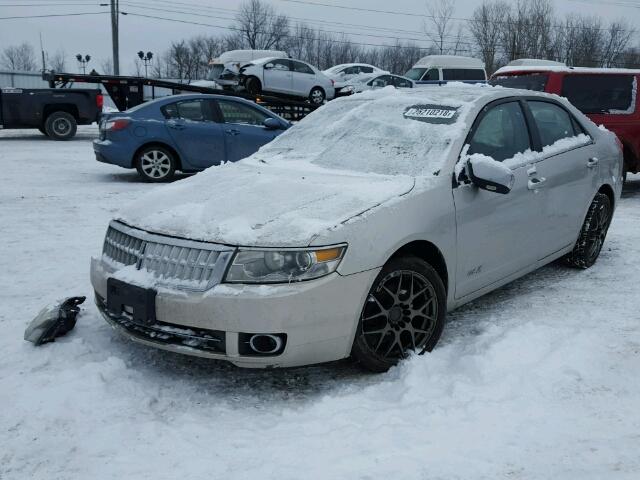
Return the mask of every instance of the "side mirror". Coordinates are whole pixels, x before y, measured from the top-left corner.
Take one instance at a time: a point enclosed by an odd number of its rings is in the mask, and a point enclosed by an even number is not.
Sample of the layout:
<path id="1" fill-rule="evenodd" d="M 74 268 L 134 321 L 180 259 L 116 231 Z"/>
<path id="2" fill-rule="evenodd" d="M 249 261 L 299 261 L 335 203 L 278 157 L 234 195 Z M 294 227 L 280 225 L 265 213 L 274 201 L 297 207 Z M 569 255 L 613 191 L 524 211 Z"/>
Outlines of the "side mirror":
<path id="1" fill-rule="evenodd" d="M 277 119 L 269 117 L 271 118 L 267 118 L 263 121 L 263 125 L 266 129 L 271 130 L 275 130 L 283 128 L 282 127 L 282 125 Z"/>
<path id="2" fill-rule="evenodd" d="M 264 69 L 272 69 L 274 68 L 274 64 L 272 63 L 268 63 L 264 65 Z"/>
<path id="3" fill-rule="evenodd" d="M 467 160 L 466 167 L 466 172 L 471 182 L 481 189 L 502 194 L 508 194 L 511 190 L 515 181 L 515 177 L 512 170 L 504 164 L 484 155 L 473 155 Z"/>

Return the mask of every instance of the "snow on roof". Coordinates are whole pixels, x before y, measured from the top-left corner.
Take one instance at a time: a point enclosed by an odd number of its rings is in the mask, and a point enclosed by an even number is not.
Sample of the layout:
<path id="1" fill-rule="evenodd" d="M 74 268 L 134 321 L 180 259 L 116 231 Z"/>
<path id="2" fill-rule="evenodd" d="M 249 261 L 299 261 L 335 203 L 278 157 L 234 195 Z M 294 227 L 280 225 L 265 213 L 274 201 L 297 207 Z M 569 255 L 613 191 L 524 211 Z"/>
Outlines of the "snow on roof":
<path id="1" fill-rule="evenodd" d="M 480 60 L 472 57 L 449 55 L 431 55 L 421 58 L 413 67 L 429 66 L 436 67 L 482 68 L 486 65 Z"/>
<path id="2" fill-rule="evenodd" d="M 550 60 L 542 59 L 524 58 L 520 58 L 522 59 L 517 59 L 513 60 L 506 65 L 509 66 L 566 66 L 565 62 L 559 62 Z"/>
<path id="3" fill-rule="evenodd" d="M 640 75 L 640 69 L 610 68 L 575 67 L 571 67 L 563 65 L 551 66 L 506 66 L 499 69 L 491 76 L 494 77 L 504 74 L 516 73 L 520 72 L 524 73 L 541 72 L 557 72 L 603 74 L 627 74 Z"/>
<path id="4" fill-rule="evenodd" d="M 219 63 L 240 62 L 249 61 L 261 58 L 270 57 L 287 57 L 286 52 L 274 50 L 233 50 L 222 53 L 218 58 L 213 61 L 213 63 Z"/>
<path id="5" fill-rule="evenodd" d="M 382 70 L 373 65 L 364 63 L 345 63 L 343 64 L 339 64 L 331 67 L 323 71 L 328 72 L 333 72 L 340 69 L 355 66 L 371 67 L 377 70 Z"/>

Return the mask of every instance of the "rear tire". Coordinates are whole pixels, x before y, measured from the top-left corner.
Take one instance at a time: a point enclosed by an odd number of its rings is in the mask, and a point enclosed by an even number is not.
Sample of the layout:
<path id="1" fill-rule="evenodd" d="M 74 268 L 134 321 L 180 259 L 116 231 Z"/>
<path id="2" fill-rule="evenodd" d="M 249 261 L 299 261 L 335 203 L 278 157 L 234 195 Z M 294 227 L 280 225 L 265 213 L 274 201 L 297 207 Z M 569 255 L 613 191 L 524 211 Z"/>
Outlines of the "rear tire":
<path id="1" fill-rule="evenodd" d="M 601 193 L 597 193 L 589 208 L 578 239 L 573 250 L 563 258 L 564 263 L 572 268 L 586 269 L 592 266 L 596 261 L 602 248 L 612 217 L 612 207 L 611 202 L 608 196 Z"/>
<path id="2" fill-rule="evenodd" d="M 262 91 L 261 83 L 259 79 L 255 77 L 250 77 L 246 80 L 245 87 L 246 89 L 249 94 L 256 95 L 260 94 Z"/>
<path id="3" fill-rule="evenodd" d="M 143 180 L 153 183 L 167 182 L 173 179 L 177 165 L 177 161 L 174 154 L 167 149 L 159 146 L 149 146 L 140 151 L 135 162 L 138 173 Z"/>
<path id="4" fill-rule="evenodd" d="M 309 101 L 315 105 L 322 105 L 326 99 L 326 95 L 323 89 L 319 87 L 314 87 L 310 92 L 309 97 Z"/>
<path id="5" fill-rule="evenodd" d="M 73 115 L 63 111 L 52 112 L 46 119 L 44 127 L 46 133 L 51 139 L 61 141 L 69 140 L 75 136 L 77 129 L 77 123 Z"/>
<path id="6" fill-rule="evenodd" d="M 365 369 L 379 373 L 384 372 L 404 358 L 411 349 L 419 354 L 433 350 L 442 332 L 446 315 L 446 292 L 443 282 L 435 270 L 426 262 L 418 257 L 408 256 L 391 259 L 383 268 L 374 282 L 363 307 L 352 349 L 352 355 Z"/>

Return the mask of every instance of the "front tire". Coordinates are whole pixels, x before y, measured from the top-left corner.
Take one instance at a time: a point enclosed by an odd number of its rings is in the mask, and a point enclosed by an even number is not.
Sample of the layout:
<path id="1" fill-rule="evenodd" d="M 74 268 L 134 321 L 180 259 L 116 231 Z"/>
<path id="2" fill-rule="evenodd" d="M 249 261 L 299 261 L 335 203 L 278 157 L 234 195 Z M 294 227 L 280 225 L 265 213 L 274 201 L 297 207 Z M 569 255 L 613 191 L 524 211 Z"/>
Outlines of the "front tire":
<path id="1" fill-rule="evenodd" d="M 136 168 L 139 174 L 145 181 L 155 183 L 166 182 L 173 179 L 177 165 L 175 155 L 167 149 L 159 146 L 151 146 L 143 149 L 138 155 L 136 161 Z"/>
<path id="2" fill-rule="evenodd" d="M 589 208 L 578 239 L 572 251 L 564 257 L 564 263 L 571 267 L 582 269 L 586 269 L 592 266 L 596 261 L 601 251 L 612 217 L 613 210 L 611 202 L 608 196 L 601 193 L 597 193 Z"/>
<path id="3" fill-rule="evenodd" d="M 69 140 L 75 136 L 77 129 L 77 123 L 75 118 L 71 114 L 61 111 L 51 113 L 47 118 L 44 127 L 46 134 L 52 139 L 60 141 L 64 141 Z"/>
<path id="4" fill-rule="evenodd" d="M 418 257 L 408 256 L 392 259 L 386 264 L 377 277 L 368 295 L 362 310 L 352 350 L 353 357 L 366 369 L 375 372 L 384 372 L 407 356 L 409 350 L 421 354 L 434 348 L 443 330 L 446 313 L 446 292 L 443 282 L 435 270 L 426 262 Z"/>
<path id="5" fill-rule="evenodd" d="M 309 95 L 309 101 L 315 105 L 321 105 L 325 102 L 326 97 L 325 93 L 323 89 L 319 87 L 314 87 L 311 91 Z"/>
<path id="6" fill-rule="evenodd" d="M 262 90 L 261 84 L 259 79 L 255 77 L 250 77 L 246 80 L 245 87 L 246 89 L 249 94 L 256 95 L 260 94 Z"/>

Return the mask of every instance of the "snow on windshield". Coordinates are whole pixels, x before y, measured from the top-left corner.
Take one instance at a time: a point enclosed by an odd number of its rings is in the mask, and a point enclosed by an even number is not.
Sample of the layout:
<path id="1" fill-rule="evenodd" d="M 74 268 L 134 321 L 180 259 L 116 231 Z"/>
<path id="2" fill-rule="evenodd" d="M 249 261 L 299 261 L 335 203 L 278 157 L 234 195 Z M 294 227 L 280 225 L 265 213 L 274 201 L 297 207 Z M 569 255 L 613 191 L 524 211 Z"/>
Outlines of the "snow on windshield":
<path id="1" fill-rule="evenodd" d="M 367 173 L 390 175 L 431 176 L 441 168 L 454 141 L 466 132 L 466 118 L 472 102 L 482 95 L 479 87 L 453 88 L 440 88 L 438 92 L 401 92 L 389 87 L 377 91 L 361 93 L 348 98 L 335 100 L 322 107 L 268 145 L 262 148 L 257 156 L 266 162 L 282 160 L 289 161 L 306 161 L 321 167 Z"/>

